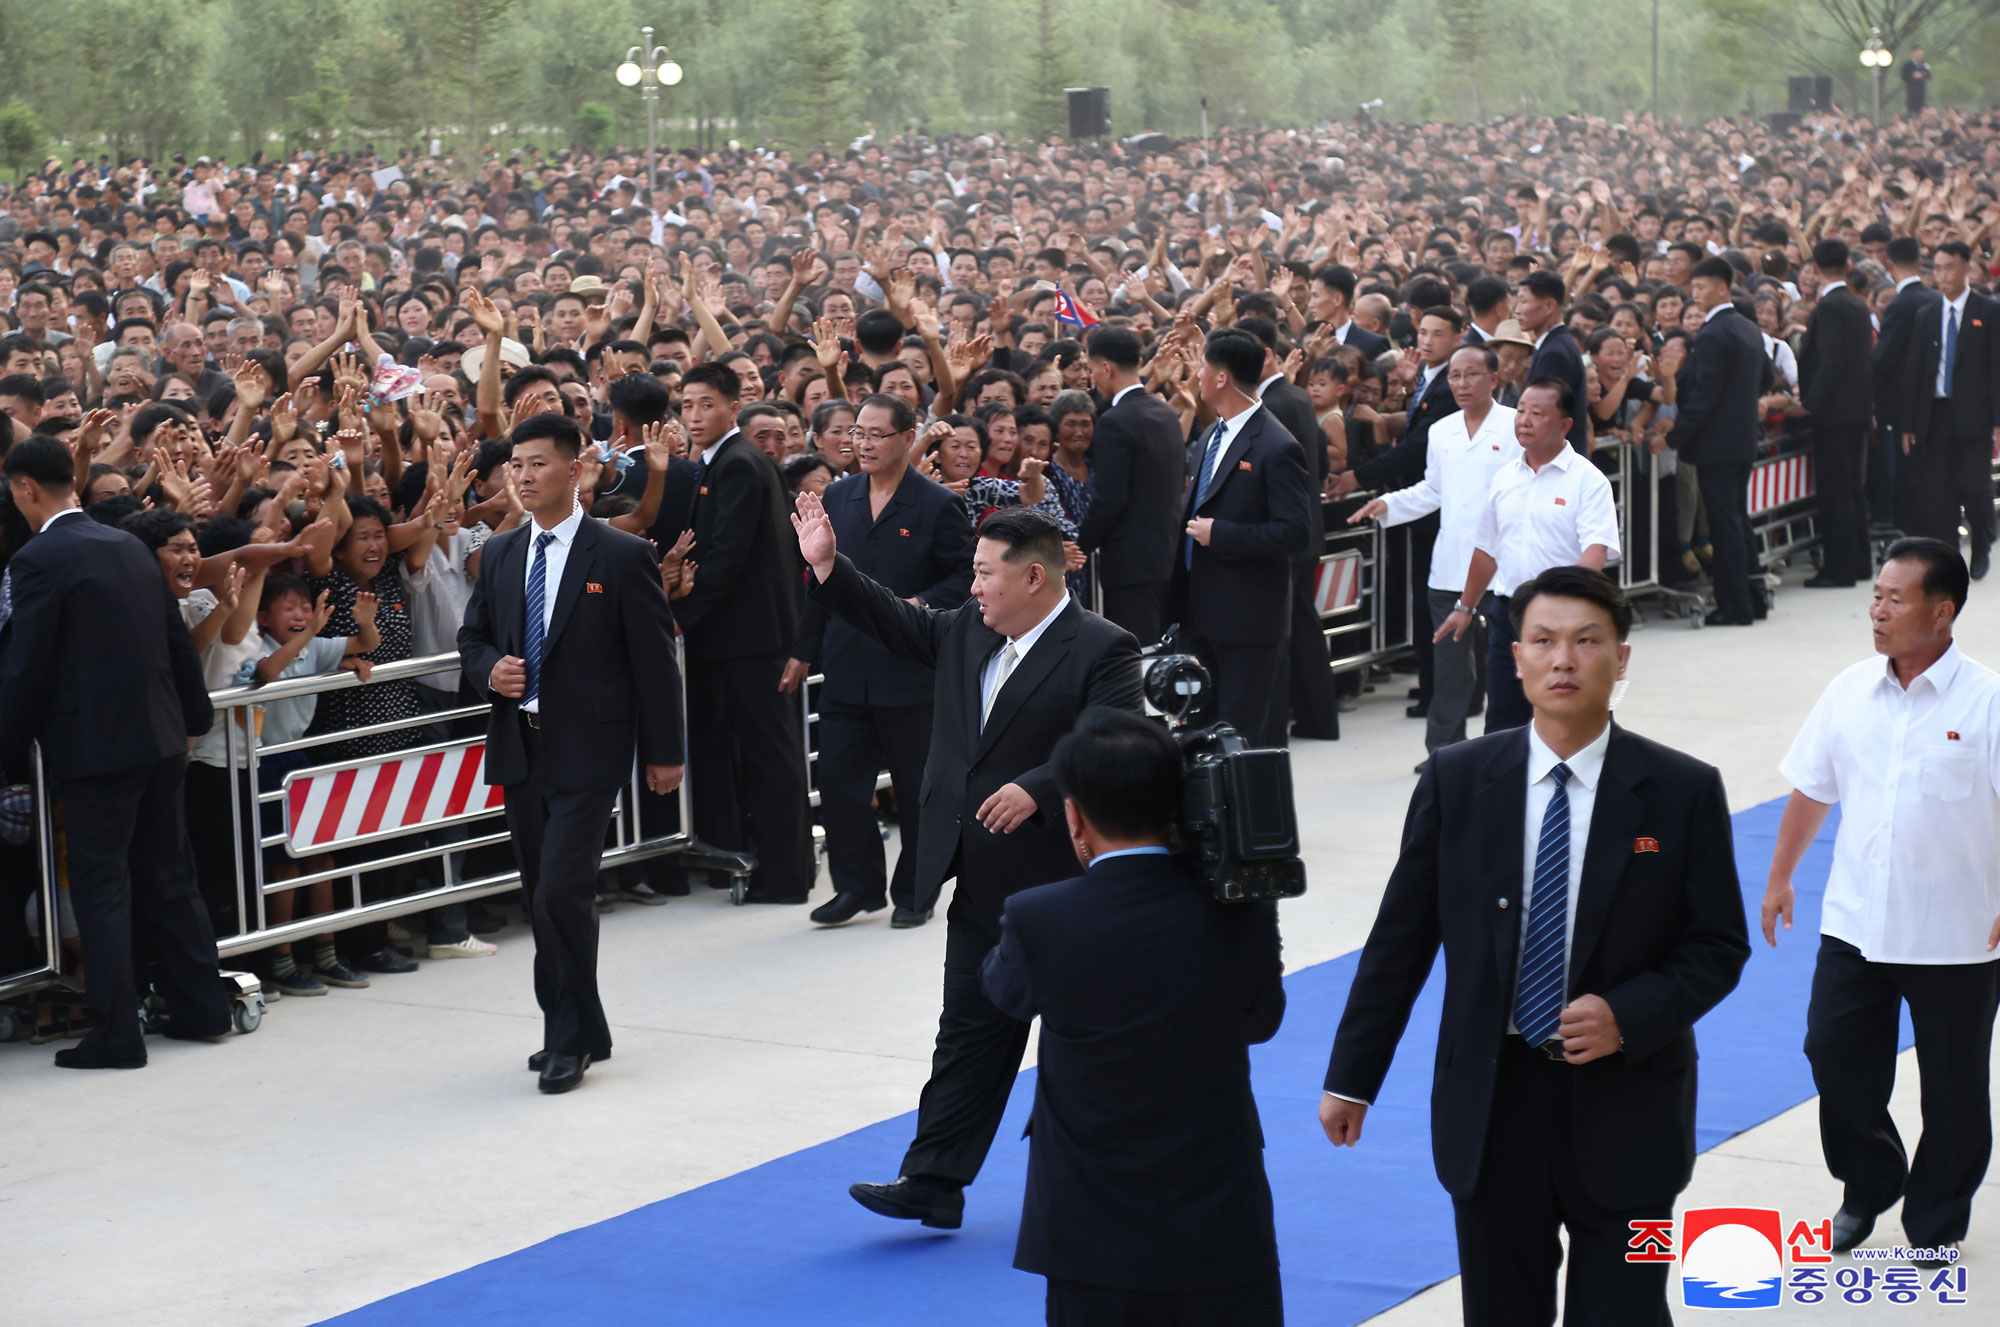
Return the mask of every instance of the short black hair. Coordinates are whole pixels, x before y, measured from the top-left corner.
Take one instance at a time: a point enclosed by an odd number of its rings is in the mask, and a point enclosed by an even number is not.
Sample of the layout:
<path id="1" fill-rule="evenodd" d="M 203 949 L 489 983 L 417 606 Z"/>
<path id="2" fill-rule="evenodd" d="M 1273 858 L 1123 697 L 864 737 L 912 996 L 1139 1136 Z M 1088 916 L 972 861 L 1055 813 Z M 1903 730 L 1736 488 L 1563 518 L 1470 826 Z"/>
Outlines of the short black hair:
<path id="1" fill-rule="evenodd" d="M 1923 563 L 1922 589 L 1929 599 L 1949 598 L 1954 606 L 1954 620 L 1962 614 L 1968 596 L 1970 580 L 1968 567 L 1957 547 L 1943 540 L 1924 537 L 1906 537 L 1891 544 L 1885 555 L 1885 561 L 1910 560 Z"/>
<path id="2" fill-rule="evenodd" d="M 9 482 L 19 477 L 32 480 L 52 495 L 74 492 L 76 480 L 74 455 L 70 448 L 58 439 L 40 434 L 34 434 L 12 445 L 7 451 L 1 471 Z"/>
<path id="3" fill-rule="evenodd" d="M 873 309 L 861 315 L 855 324 L 854 339 L 863 352 L 875 355 L 892 355 L 900 344 L 904 331 L 903 323 L 885 309 Z"/>
<path id="4" fill-rule="evenodd" d="M 121 521 L 120 528 L 136 537 L 152 552 L 163 548 L 175 535 L 195 530 L 195 523 L 191 517 L 170 507 L 156 507 L 134 513 Z"/>
<path id="5" fill-rule="evenodd" d="M 825 469 L 835 480 L 841 476 L 838 468 L 825 456 L 817 452 L 808 451 L 785 457 L 781 471 L 787 491 L 794 494 L 800 491 L 806 481 L 815 469 Z"/>
<path id="6" fill-rule="evenodd" d="M 726 364 L 719 361 L 708 361 L 691 366 L 682 376 L 682 391 L 694 386 L 705 385 L 717 392 L 724 400 L 733 402 L 739 399 L 743 387 L 738 374 Z"/>
<path id="7" fill-rule="evenodd" d="M 1545 376 L 1529 382 L 1522 389 L 1523 395 L 1528 390 L 1540 388 L 1555 392 L 1557 409 L 1564 417 L 1575 420 L 1576 401 L 1574 391 L 1569 383 L 1559 378 Z"/>
<path id="8" fill-rule="evenodd" d="M 611 381 L 606 390 L 607 401 L 613 413 L 641 426 L 656 424 L 665 418 L 671 406 L 670 394 L 664 384 L 650 374 L 628 373 Z"/>
<path id="9" fill-rule="evenodd" d="M 1949 255 L 1969 264 L 1972 260 L 1972 253 L 1970 246 L 1961 241 L 1952 240 L 1939 244 L 1933 253 L 1933 263 L 1939 257 Z"/>
<path id="10" fill-rule="evenodd" d="M 1733 285 L 1738 274 L 1736 267 L 1722 256 L 1710 256 L 1694 264 L 1690 272 L 1690 279 L 1705 278 L 1720 280 L 1727 284 Z"/>
<path id="11" fill-rule="evenodd" d="M 1251 334 L 1233 329 L 1220 329 L 1210 334 L 1204 346 L 1203 362 L 1224 368 L 1241 388 L 1253 390 L 1263 375 L 1266 347 Z"/>
<path id="12" fill-rule="evenodd" d="M 551 411 L 534 415 L 516 425 L 511 434 L 511 442 L 516 447 L 525 442 L 548 439 L 556 452 L 566 460 L 577 460 L 580 456 L 583 444 L 582 434 L 575 420 L 564 414 Z"/>
<path id="13" fill-rule="evenodd" d="M 1465 296 L 1467 306 L 1473 314 L 1485 314 L 1506 301 L 1509 293 L 1506 282 L 1502 278 L 1488 275 L 1477 278 L 1466 287 Z"/>
<path id="14" fill-rule="evenodd" d="M 1585 600 L 1605 610 L 1610 618 L 1617 640 L 1622 643 L 1628 639 L 1632 621 L 1632 609 L 1629 599 L 1613 579 L 1602 572 L 1575 565 L 1562 565 L 1550 569 L 1515 588 L 1508 600 L 1509 611 L 1518 639 L 1526 611 L 1533 599 L 1545 596 Z"/>
<path id="15" fill-rule="evenodd" d="M 1002 560 L 1012 563 L 1031 561 L 1041 563 L 1052 580 L 1061 580 L 1065 569 L 1062 526 L 1051 516 L 1035 507 L 999 510 L 978 527 L 977 539 L 994 540 L 1007 546 Z"/>
<path id="16" fill-rule="evenodd" d="M 1097 831 L 1125 840 L 1147 834 L 1163 834 L 1178 816 L 1181 799 L 1181 763 L 1178 748 L 1161 721 L 1104 706 L 1085 709 L 1072 730 L 1057 743 L 1051 761 L 1058 787 Z"/>
<path id="17" fill-rule="evenodd" d="M 1560 305 L 1567 299 L 1567 287 L 1561 276 L 1546 269 L 1537 268 L 1529 272 L 1522 280 L 1521 286 L 1536 298 L 1551 299 Z"/>
<path id="18" fill-rule="evenodd" d="M 1331 264 L 1321 267 L 1312 273 L 1312 280 L 1323 285 L 1333 292 L 1342 295 L 1351 306 L 1358 283 L 1356 275 L 1351 268 L 1340 264 Z"/>
<path id="19" fill-rule="evenodd" d="M 309 584 L 303 577 L 289 573 L 277 573 L 267 576 L 259 602 L 259 611 L 266 611 L 285 595 L 298 595 L 310 603 L 316 602 Z"/>
<path id="20" fill-rule="evenodd" d="M 1125 370 L 1135 370 L 1140 366 L 1142 346 L 1138 335 L 1127 327 L 1100 326 L 1090 333 L 1087 353 L 1092 358 L 1101 360 Z"/>
<path id="21" fill-rule="evenodd" d="M 1448 304 L 1438 304 L 1422 308 L 1418 321 L 1420 323 L 1423 318 L 1437 318 L 1447 323 L 1455 333 L 1463 334 L 1465 321 L 1462 314 Z"/>
<path id="22" fill-rule="evenodd" d="M 1849 246 L 1841 239 L 1830 237 L 1817 242 L 1812 251 L 1812 261 L 1815 266 L 1824 272 L 1844 272 L 1850 264 L 1851 256 Z"/>
<path id="23" fill-rule="evenodd" d="M 1899 266 L 1914 267 L 1921 263 L 1922 253 L 1918 240 L 1910 236 L 1896 236 L 1888 241 L 1886 248 L 1886 256 L 1889 263 Z"/>
<path id="24" fill-rule="evenodd" d="M 890 412 L 892 431 L 899 433 L 909 431 L 917 426 L 918 420 L 915 410 L 906 398 L 891 394 L 877 392 L 864 397 L 857 409 L 857 418 L 859 410 L 874 407 Z"/>

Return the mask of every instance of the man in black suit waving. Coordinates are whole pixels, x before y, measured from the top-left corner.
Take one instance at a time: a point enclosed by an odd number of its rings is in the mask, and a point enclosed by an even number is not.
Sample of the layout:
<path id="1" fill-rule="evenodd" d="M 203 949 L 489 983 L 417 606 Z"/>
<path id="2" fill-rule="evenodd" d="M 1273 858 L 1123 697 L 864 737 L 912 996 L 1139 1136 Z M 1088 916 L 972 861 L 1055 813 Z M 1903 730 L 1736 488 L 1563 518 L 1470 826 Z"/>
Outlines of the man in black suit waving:
<path id="1" fill-rule="evenodd" d="M 1939 315 L 1941 346 L 1933 412 L 1948 415 L 1948 424 L 1933 423 L 1933 431 L 1949 437 L 1953 489 L 1945 504 L 1955 530 L 1961 506 L 1971 543 L 1970 574 L 1980 580 L 1988 573 L 1994 534 L 1992 459 L 2000 438 L 2000 302 L 1967 287 L 1973 261 L 1971 249 L 1960 240 L 1941 243 L 1932 260 L 1941 305 Z"/>
<path id="2" fill-rule="evenodd" d="M 693 588 L 674 607 L 686 641 L 690 752 L 697 769 L 692 795 L 696 831 L 718 847 L 753 850 L 757 864 L 747 892 L 750 902 L 804 903 L 814 876 L 799 706 L 778 687 L 798 629 L 798 572 L 785 525 L 789 506 L 778 466 L 737 430 L 735 420 L 741 381 L 729 365 L 706 363 L 688 370 L 682 384 L 682 421 L 699 456 L 691 518 L 698 572 Z"/>
<path id="3" fill-rule="evenodd" d="M 1208 708 L 1256 746 L 1283 746 L 1289 699 L 1278 688 L 1291 627 L 1291 559 L 1310 545 L 1312 494 L 1301 446 L 1256 397 L 1265 361 L 1264 346 L 1246 332 L 1224 329 L 1208 337 L 1198 380 L 1201 398 L 1217 419 L 1190 453 L 1192 477 L 1184 507 L 1184 536 L 1169 595 L 1169 618 L 1180 623 L 1182 645 L 1200 656 L 1216 682 L 1216 698 Z"/>
<path id="4" fill-rule="evenodd" d="M 1251 1087 L 1248 1047 L 1275 1036 L 1285 1009 L 1276 905 L 1216 902 L 1167 843 L 1181 797 L 1181 762 L 1174 741 L 1158 721 L 1116 711 L 1094 710 L 1057 746 L 1053 761 L 1071 838 L 1086 875 L 1014 894 L 1004 908 L 1001 939 L 982 966 L 983 987 L 998 1008 L 1020 1020 L 1042 1017 L 1027 1185 L 1014 1265 L 1047 1277 L 1048 1322 L 1175 1322 L 1258 1327 L 1283 1321 L 1272 1205 L 1262 1159 L 1262 1131 Z"/>
<path id="5" fill-rule="evenodd" d="M 802 492 L 793 519 L 801 553 L 813 572 L 808 595 L 895 654 L 936 670 L 931 743 L 924 779 L 916 884 L 918 909 L 931 910 L 947 878 L 958 880 L 948 917 L 942 1010 L 929 1080 L 920 1101 L 917 1133 L 894 1183 L 852 1185 L 853 1197 L 874 1212 L 946 1229 L 961 1225 L 964 1187 L 974 1180 L 990 1146 L 1027 1041 L 1028 1024 L 997 1009 L 980 989 L 979 966 L 999 937 L 1001 908 L 1009 894 L 1069 876 L 1075 864 L 1049 757 L 1082 710 L 1096 704 L 1140 712 L 1139 648 L 1129 633 L 1069 600 L 1064 587 L 1063 534 L 1055 520 L 1034 510 L 1002 510 L 981 526 L 974 556 L 973 602 L 946 612 L 914 606 L 861 574 L 837 549 L 835 530 L 818 498 Z"/>
<path id="6" fill-rule="evenodd" d="M 1810 316 L 1799 360 L 1800 399 L 1809 413 L 1813 436 L 1818 521 L 1824 558 L 1820 573 L 1805 583 L 1812 587 L 1850 587 L 1873 570 L 1868 530 L 1865 477 L 1873 405 L 1870 358 L 1874 335 L 1869 309 L 1845 282 L 1851 256 L 1845 241 L 1829 237 L 1816 243 L 1812 258 L 1819 273 L 1821 295 Z"/>
<path id="7" fill-rule="evenodd" d="M 671 611 L 649 543 L 588 518 L 576 500 L 582 435 L 569 417 L 549 412 L 523 420 L 512 432 L 512 459 L 530 522 L 489 542 L 458 638 L 467 683 L 492 698 L 485 761 L 486 780 L 506 789 L 506 812 L 536 943 L 535 992 L 545 1020 L 541 1050 L 529 1058 L 542 1092 L 565 1092 L 577 1086 L 592 1061 L 608 1059 L 612 1042 L 596 983 L 598 927 L 594 888 L 614 800 L 631 781 L 636 750 L 649 792 L 663 796 L 679 787 L 683 771 L 683 730 Z"/>
<path id="8" fill-rule="evenodd" d="M 1095 494 L 1078 534 L 1078 544 L 1096 557 L 1094 573 L 1103 592 L 1104 616 L 1147 644 L 1158 641 L 1166 625 L 1163 611 L 1180 525 L 1177 513 L 1185 482 L 1185 440 L 1178 417 L 1163 398 L 1145 389 L 1139 374 L 1141 345 L 1131 329 L 1105 326 L 1093 330 L 1088 346 L 1093 385 L 1108 404 L 1097 419 L 1090 454 L 1096 477 Z"/>
<path id="9" fill-rule="evenodd" d="M 1582 353 L 1573 334 L 1563 320 L 1563 307 L 1567 297 L 1566 284 L 1558 274 L 1540 268 L 1527 273 L 1514 295 L 1513 313 L 1522 330 L 1534 339 L 1534 350 L 1525 381 L 1533 382 L 1548 378 L 1560 379 L 1572 388 L 1571 399 L 1578 403 L 1568 436 L 1571 446 L 1587 456 L 1590 442 L 1587 402 L 1587 375 Z"/>
<path id="10" fill-rule="evenodd" d="M 836 896 L 810 914 L 815 924 L 835 926 L 893 902 L 892 926 L 907 928 L 924 924 L 915 896 L 921 778 L 930 741 L 933 672 L 896 656 L 813 600 L 808 602 L 783 681 L 785 691 L 794 693 L 816 662 L 825 678 L 818 697 L 818 779 L 829 869 Z M 971 584 L 974 538 L 962 498 L 908 465 L 918 420 L 914 408 L 902 397 L 880 394 L 865 398 L 850 436 L 862 471 L 829 485 L 821 500 L 842 546 L 862 573 L 919 606 L 948 609 L 964 604 Z M 887 878 L 882 844 L 870 806 L 879 770 L 889 770 L 897 802 L 902 845 L 892 881 Z"/>
<path id="11" fill-rule="evenodd" d="M 140 994 L 133 960 L 135 940 L 155 957 L 155 985 L 167 1003 L 169 1037 L 200 1039 L 228 1033 L 231 1019 L 210 921 L 197 886 L 184 827 L 182 795 L 189 739 L 206 732 L 214 719 L 196 649 L 151 554 L 133 535 L 92 522 L 77 506 L 73 453 L 57 439 L 30 435 L 6 453 L 4 472 L 17 510 L 35 533 L 9 563 L 6 578 L 14 606 L 0 645 L 0 764 L 25 777 L 31 741 L 39 740 L 49 772 L 61 782 L 68 874 L 95 1028 L 77 1046 L 56 1052 L 58 1067 L 137 1068 L 148 1062 L 139 1020 Z"/>
<path id="12" fill-rule="evenodd" d="M 1633 1219 L 1668 1219 L 1693 1170 L 1696 1047 L 1691 1025 L 1733 989 L 1749 951 L 1724 789 L 1716 769 L 1612 724 L 1609 699 L 1629 657 L 1630 602 L 1604 573 L 1564 565 L 1527 582 L 1510 599 L 1520 635 L 1514 652 L 1534 716 L 1532 724 L 1436 751 L 1410 802 L 1400 855 L 1361 959 L 1336 1036 L 1320 1105 L 1321 1124 L 1334 1145 L 1354 1145 L 1439 947 L 1444 948 L 1446 985 L 1432 1092 L 1432 1140 L 1437 1175 L 1454 1200 L 1465 1322 L 1474 1325 L 1554 1322 L 1560 1227 L 1570 1234 L 1567 1322 L 1668 1324 L 1664 1265 L 1625 1262 Z"/>
<path id="13" fill-rule="evenodd" d="M 1731 303 L 1731 289 L 1736 270 L 1723 258 L 1709 257 L 1695 264 L 1690 282 L 1693 301 L 1707 318 L 1697 335 L 1678 384 L 1678 413 L 1669 440 L 1679 456 L 1697 468 L 1698 486 L 1713 538 L 1714 556 L 1710 569 L 1717 607 L 1707 620 L 1710 624 L 1749 625 L 1766 612 L 1761 598 L 1753 598 L 1749 580 L 1756 553 L 1747 510 L 1749 476 L 1762 435 L 1760 401 L 1774 374 L 1757 325 Z"/>
<path id="14" fill-rule="evenodd" d="M 1895 477 L 1895 522 L 1905 535 L 1936 538 L 1957 547 L 1958 541 L 1948 410 L 1939 412 L 1943 317 L 1941 296 L 1920 281 L 1922 248 L 1914 237 L 1900 235 L 1888 242 L 1886 258 L 1898 292 L 1881 313 L 1881 324 L 1873 355 L 1876 418 L 1896 436 Z"/>

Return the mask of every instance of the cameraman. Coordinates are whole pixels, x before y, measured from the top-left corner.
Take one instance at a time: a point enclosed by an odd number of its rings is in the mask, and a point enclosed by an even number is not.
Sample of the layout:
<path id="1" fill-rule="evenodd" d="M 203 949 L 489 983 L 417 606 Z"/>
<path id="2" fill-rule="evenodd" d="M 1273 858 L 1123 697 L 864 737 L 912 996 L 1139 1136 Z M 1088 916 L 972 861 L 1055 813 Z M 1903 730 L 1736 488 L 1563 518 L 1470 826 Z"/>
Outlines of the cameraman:
<path id="1" fill-rule="evenodd" d="M 1055 749 L 1052 764 L 1064 802 L 1069 835 L 1086 875 L 1016 893 L 1005 902 L 1000 941 L 982 965 L 982 985 L 994 1005 L 1017 1020 L 1042 1019 L 1029 1172 L 1015 1266 L 1048 1277 L 1047 1323 L 1059 1326 L 1154 1321 L 1245 1327 L 1282 1323 L 1282 1303 L 1272 1211 L 1246 1047 L 1275 1036 L 1285 1008 L 1276 913 L 1272 902 L 1223 904 L 1209 894 L 1166 842 L 1181 801 L 1182 762 L 1175 741 L 1158 722 L 1109 708 L 1092 708 Z"/>

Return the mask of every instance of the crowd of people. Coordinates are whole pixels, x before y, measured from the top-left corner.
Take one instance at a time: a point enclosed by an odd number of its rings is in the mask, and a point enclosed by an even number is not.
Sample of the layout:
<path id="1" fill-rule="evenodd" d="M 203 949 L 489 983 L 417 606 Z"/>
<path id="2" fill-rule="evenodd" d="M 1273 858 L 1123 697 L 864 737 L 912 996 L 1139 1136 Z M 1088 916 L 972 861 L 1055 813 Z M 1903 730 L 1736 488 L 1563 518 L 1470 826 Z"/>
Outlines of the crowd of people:
<path id="1" fill-rule="evenodd" d="M 653 540 L 683 640 L 694 834 L 753 859 L 752 901 L 804 903 L 815 881 L 800 685 L 822 673 L 814 771 L 835 898 L 812 915 L 826 925 L 893 904 L 895 926 L 923 926 L 913 813 L 891 880 L 874 815 L 915 808 L 929 735 L 930 679 L 809 602 L 787 509 L 797 493 L 821 495 L 846 555 L 898 595 L 936 609 L 964 603 L 973 585 L 973 533 L 999 509 L 1038 509 L 1062 528 L 1070 586 L 1147 644 L 1170 630 L 1216 674 L 1216 714 L 1261 743 L 1334 738 L 1365 677 L 1329 671 L 1313 584 L 1329 521 L 1407 521 L 1415 667 L 1427 752 L 1457 741 L 1483 704 L 1489 729 L 1525 721 L 1508 654 L 1506 591 L 1558 563 L 1632 560 L 1646 578 L 1713 593 L 1713 622 L 1750 625 L 1767 610 L 1744 504 L 1749 466 L 1772 437 L 1813 431 L 1826 586 L 1867 579 L 1883 528 L 1969 541 L 1975 578 L 1989 565 L 1998 317 L 1987 295 L 2000 236 L 2000 117 L 1933 108 L 1884 126 L 1825 113 L 1784 131 L 1750 119 L 1684 126 L 1640 116 L 1222 131 L 1211 140 L 1013 143 L 994 136 L 860 141 L 843 151 L 679 151 L 647 182 L 643 153 L 487 152 L 469 169 L 413 154 L 301 152 L 246 161 L 52 160 L 0 195 L 0 454 L 42 437 L 63 445 L 83 512 L 153 550 L 212 690 L 351 671 L 367 685 L 230 709 L 192 744 L 185 806 L 193 869 L 219 936 L 257 928 L 238 878 L 248 836 L 283 823 L 230 812 L 305 765 L 376 758 L 469 731 L 450 711 L 488 699 L 454 671 L 368 682 L 374 667 L 453 652 L 487 539 L 525 521 L 513 431 L 540 415 L 568 416 L 588 442 L 577 503 L 589 516 Z M 298 997 L 493 950 L 503 911 L 460 904 L 275 946 L 255 960 L 269 990 Z M 343 876 L 343 855 L 267 854 L 273 925 L 437 886 L 441 860 Z M 38 915 L 27 848 L 9 842 L 2 961 L 48 925 L 73 942 L 75 917 Z M 671 858 L 605 872 L 599 906 L 659 903 L 688 884 Z M 1660 480 L 1659 516 L 1620 524 L 1606 475 Z M 82 1036 L 94 1015 L 65 995 L 38 1008 L 38 1037 Z M 38 534 L 12 504 L 0 511 L 0 561 Z M 327 735 L 327 743 L 260 759 L 249 783 L 244 749 Z M 674 827 L 674 803 L 646 795 L 647 829 Z M 1556 486 L 1561 529 L 1534 495 Z"/>

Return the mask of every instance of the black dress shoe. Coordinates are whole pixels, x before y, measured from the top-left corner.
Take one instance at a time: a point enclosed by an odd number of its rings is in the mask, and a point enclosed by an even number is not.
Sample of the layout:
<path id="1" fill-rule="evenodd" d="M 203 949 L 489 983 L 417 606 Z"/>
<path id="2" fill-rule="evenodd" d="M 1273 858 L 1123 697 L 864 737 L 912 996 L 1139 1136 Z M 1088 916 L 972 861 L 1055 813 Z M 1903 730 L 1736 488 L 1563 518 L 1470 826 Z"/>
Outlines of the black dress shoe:
<path id="1" fill-rule="evenodd" d="M 860 894 L 842 891 L 836 894 L 832 900 L 816 909 L 810 915 L 810 921 L 818 925 L 828 926 L 846 923 L 861 913 L 878 911 L 887 906 L 885 899 L 867 903 Z"/>
<path id="2" fill-rule="evenodd" d="M 218 1030 L 205 1031 L 196 1029 L 180 1028 L 170 1024 L 161 1029 L 161 1035 L 168 1039 L 184 1041 L 219 1042 L 226 1038 L 233 1029 L 229 1024 Z"/>
<path id="3" fill-rule="evenodd" d="M 1851 588 L 1857 583 L 1853 580 L 1836 578 L 1821 572 L 1803 583 L 1806 588 Z"/>
<path id="4" fill-rule="evenodd" d="M 548 1063 L 549 1053 L 545 1050 L 539 1050 L 528 1057 L 527 1066 L 531 1072 L 540 1073 Z M 608 1049 L 600 1053 L 593 1052 L 589 1057 L 591 1062 L 599 1062 L 608 1061 L 611 1057 L 611 1053 Z"/>
<path id="5" fill-rule="evenodd" d="M 395 947 L 385 944 L 381 949 L 361 959 L 356 965 L 366 971 L 381 974 L 402 974 L 416 971 L 418 966 L 412 958 Z"/>
<path id="6" fill-rule="evenodd" d="M 1830 1252 L 1847 1252 L 1860 1245 L 1872 1232 L 1875 1222 L 1875 1215 L 1855 1212 L 1843 1206 L 1832 1219 L 1831 1228 L 1832 1241 Z"/>
<path id="7" fill-rule="evenodd" d="M 871 1212 L 898 1219 L 919 1220 L 926 1227 L 955 1230 L 961 1226 L 964 1202 L 962 1186 L 931 1178 L 905 1176 L 889 1184 L 858 1183 L 850 1186 L 850 1195 Z"/>
<path id="8" fill-rule="evenodd" d="M 763 891 L 753 887 L 746 891 L 745 899 L 746 903 L 761 904 L 798 905 L 808 902 L 808 893 L 777 894 Z"/>
<path id="9" fill-rule="evenodd" d="M 1975 580 L 1982 580 L 1990 570 L 1990 551 L 1976 551 L 1971 559 L 1969 570 L 1971 578 Z"/>
<path id="10" fill-rule="evenodd" d="M 916 909 L 897 906 L 892 913 L 891 926 L 895 929 L 909 929 L 923 926 L 931 919 L 932 913 L 929 909 L 920 911 Z"/>
<path id="11" fill-rule="evenodd" d="M 1738 618 L 1724 614 L 1721 610 L 1715 610 L 1708 613 L 1703 620 L 1706 626 L 1747 626 L 1752 625 L 1754 619 Z"/>
<path id="12" fill-rule="evenodd" d="M 149 1059 L 143 1047 L 133 1052 L 109 1052 L 83 1045 L 57 1050 L 53 1059 L 57 1067 L 73 1069 L 135 1069 L 145 1067 Z"/>
<path id="13" fill-rule="evenodd" d="M 591 1056 L 587 1054 L 576 1056 L 551 1054 L 540 1070 L 538 1088 L 541 1092 L 553 1094 L 570 1091 L 580 1084 L 591 1061 Z"/>
<path id="14" fill-rule="evenodd" d="M 1948 1256 L 1937 1257 L 1917 1258 L 1910 1259 L 1911 1265 L 1922 1270 L 1937 1270 L 1953 1266 L 1958 1259 Z M 1947 1241 L 1935 1245 L 1921 1246 L 1943 1253 L 1950 1251 L 1955 1252 L 1958 1248 L 1958 1241 Z"/>
<path id="15" fill-rule="evenodd" d="M 1420 701 L 1408 706 L 1405 711 L 1406 717 L 1415 718 L 1427 718 L 1429 710 L 1428 701 Z"/>

